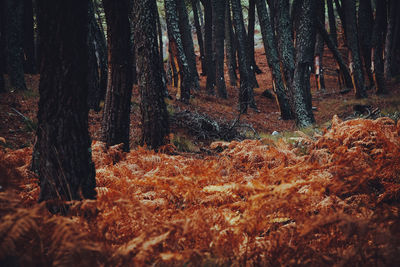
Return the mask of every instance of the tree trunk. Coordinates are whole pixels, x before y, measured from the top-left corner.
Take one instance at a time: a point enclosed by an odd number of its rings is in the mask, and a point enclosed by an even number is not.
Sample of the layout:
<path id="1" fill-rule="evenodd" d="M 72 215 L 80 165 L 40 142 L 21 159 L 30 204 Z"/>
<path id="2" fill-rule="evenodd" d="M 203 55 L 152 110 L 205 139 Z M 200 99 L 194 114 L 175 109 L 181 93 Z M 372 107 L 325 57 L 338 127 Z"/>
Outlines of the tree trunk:
<path id="1" fill-rule="evenodd" d="M 254 41 L 255 21 L 255 17 L 256 19 L 255 12 L 255 0 L 249 0 L 248 22 L 248 41 L 247 39 L 248 45 L 248 56 L 250 60 L 251 66 L 255 73 L 257 74 L 261 74 L 262 72 L 257 65 L 255 59 L 255 45 Z"/>
<path id="2" fill-rule="evenodd" d="M 200 57 L 202 73 L 201 74 L 202 76 L 206 75 L 206 66 L 205 57 L 204 46 L 202 30 L 201 29 L 198 11 L 197 5 L 198 7 L 198 1 L 200 0 L 191 0 L 192 10 L 193 10 L 194 22 L 196 30 L 198 45 L 199 45 Z"/>
<path id="3" fill-rule="evenodd" d="M 400 16 L 396 15 L 395 18 L 393 30 L 393 39 L 391 55 L 393 55 L 392 62 L 392 76 L 396 76 L 400 74 L 400 59 L 399 54 L 400 56 Z M 396 1 L 396 6 L 394 7 L 396 14 L 400 14 L 400 1 Z"/>
<path id="4" fill-rule="evenodd" d="M 179 27 L 179 21 L 177 11 L 176 0 L 165 0 L 165 9 L 169 40 L 169 44 L 171 49 L 172 55 L 172 60 L 174 60 L 178 75 L 178 88 L 177 99 L 185 103 L 189 103 L 190 97 L 190 89 L 192 84 L 190 67 L 189 67 L 187 58 L 185 54 L 181 33 Z"/>
<path id="5" fill-rule="evenodd" d="M 189 24 L 189 20 L 185 2 L 184 0 L 177 0 L 177 8 L 179 23 L 179 27 L 182 39 L 183 47 L 188 62 L 190 73 L 191 85 L 191 89 L 199 90 L 199 76 L 197 70 L 196 61 L 196 57 L 194 49 L 193 37 L 192 36 L 191 25 Z"/>
<path id="6" fill-rule="evenodd" d="M 213 42 L 214 44 L 213 36 L 213 32 L 214 32 L 212 4 L 211 0 L 202 0 L 203 8 L 204 6 L 205 20 L 204 30 L 205 42 L 205 51 L 206 73 L 207 77 L 206 82 L 206 90 L 208 94 L 212 95 L 216 94 L 214 89 L 216 80 L 216 73 L 215 58 L 213 48 Z"/>
<path id="7" fill-rule="evenodd" d="M 371 40 L 372 34 L 371 30 L 373 27 L 373 17 L 371 4 L 371 0 L 360 0 L 359 4 L 358 17 L 358 28 L 359 34 L 360 48 L 361 54 L 363 58 L 365 70 L 369 81 L 369 88 L 372 88 L 374 82 L 371 69 Z"/>
<path id="8" fill-rule="evenodd" d="M 345 86 L 348 88 L 352 88 L 353 86 L 351 75 L 338 49 L 335 45 L 333 39 L 332 41 L 331 37 L 326 30 L 322 22 L 318 21 L 317 20 L 316 25 L 318 31 L 322 36 L 323 37 L 325 42 L 333 55 L 339 66 L 340 70 L 344 77 Z"/>
<path id="9" fill-rule="evenodd" d="M 12 89 L 10 90 L 26 90 L 27 88 L 25 83 L 24 74 L 24 68 L 23 33 L 23 20 L 24 4 L 24 0 L 5 0 L 7 13 L 6 16 L 7 20 L 6 27 L 6 43 L 7 65 L 7 71 L 9 75 L 9 78 Z"/>
<path id="10" fill-rule="evenodd" d="M 336 17 L 334 13 L 334 9 L 332 0 L 327 0 L 328 15 L 329 23 L 329 34 L 333 41 L 336 47 L 338 47 L 337 34 L 336 21 Z"/>
<path id="11" fill-rule="evenodd" d="M 5 66 L 5 20 L 4 16 L 5 8 L 5 0 L 0 0 L 0 93 L 6 92 L 4 80 Z"/>
<path id="12" fill-rule="evenodd" d="M 24 67 L 25 73 L 33 74 L 37 73 L 36 69 L 36 65 L 34 41 L 34 32 L 33 5 L 32 0 L 24 0 L 23 29 L 23 37 L 24 59 Z"/>
<path id="13" fill-rule="evenodd" d="M 129 20 L 129 0 L 122 0 L 118 1 L 108 0 L 103 0 L 103 5 L 106 17 L 107 26 L 108 52 L 108 68 L 109 70 L 108 83 L 104 110 L 102 127 L 103 135 L 102 140 L 109 146 L 122 143 L 125 151 L 129 151 L 130 105 L 131 105 L 132 85 L 132 51 L 130 46 L 131 42 L 130 40 L 131 34 Z"/>
<path id="14" fill-rule="evenodd" d="M 363 98 L 367 97 L 366 89 L 364 83 L 364 76 L 362 70 L 362 66 L 361 59 L 359 51 L 359 47 L 358 34 L 356 24 L 356 0 L 345 0 L 344 3 L 344 8 L 346 24 L 346 29 L 348 34 L 346 35 L 347 41 L 351 56 L 350 68 L 350 72 L 352 75 L 354 83 L 354 87 L 356 94 L 356 98 Z"/>
<path id="15" fill-rule="evenodd" d="M 225 0 L 219 0 L 217 1 L 212 1 L 213 16 L 213 48 L 214 60 L 216 68 L 216 72 L 215 77 L 218 95 L 219 97 L 227 99 L 227 94 L 225 81 L 224 74 L 224 44 L 225 24 L 224 26 L 225 20 Z"/>
<path id="16" fill-rule="evenodd" d="M 392 76 L 392 60 L 393 54 L 390 53 L 392 52 L 393 36 L 394 24 L 396 16 L 396 6 L 398 1 L 394 0 L 389 0 L 388 3 L 388 16 L 386 34 L 385 40 L 384 57 L 384 76 L 386 80 L 391 80 Z"/>
<path id="17" fill-rule="evenodd" d="M 162 80 L 162 73 L 159 62 L 159 52 L 157 42 L 156 26 L 154 22 L 157 18 L 157 6 L 155 0 L 145 0 L 141 1 L 134 1 L 135 19 L 135 28 L 134 32 L 135 34 L 138 74 L 139 87 L 141 98 L 142 134 L 141 143 L 152 149 L 157 149 L 166 143 L 169 130 L 168 119 L 168 115 L 163 95 L 165 91 L 165 86 Z"/>
<path id="18" fill-rule="evenodd" d="M 232 27 L 231 14 L 230 5 L 230 1 L 226 1 L 225 22 L 225 40 L 226 60 L 226 64 L 227 66 L 230 83 L 231 86 L 236 86 L 237 84 L 237 76 L 236 71 L 237 67 L 236 56 L 236 52 L 234 40 L 234 35 Z"/>
<path id="19" fill-rule="evenodd" d="M 91 143 L 88 131 L 88 113 L 87 100 L 88 86 L 87 81 L 88 53 L 87 49 L 88 1 L 77 0 L 69 1 L 59 1 L 37 0 L 39 30 L 42 42 L 41 48 L 43 60 L 40 71 L 41 75 L 39 88 L 40 98 L 39 103 L 36 151 L 40 184 L 40 191 L 39 202 L 53 199 L 64 200 L 78 200 L 82 197 L 94 199 L 96 195 L 95 186 L 95 169 L 91 157 Z M 51 206 L 51 212 L 57 212 L 60 207 Z"/>
<path id="20" fill-rule="evenodd" d="M 346 18 L 344 8 L 345 8 L 342 0 L 341 3 L 343 4 L 340 4 L 339 0 L 333 0 L 335 1 L 335 5 L 337 13 L 339 16 L 341 22 L 341 26 L 344 32 L 345 40 L 346 44 L 347 42 L 347 35 Z M 347 0 L 344 1 L 349 1 L 350 0 Z"/>
<path id="21" fill-rule="evenodd" d="M 256 0 L 257 9 L 260 26 L 263 40 L 264 48 L 266 55 L 269 67 L 272 73 L 274 90 L 277 98 L 277 102 L 280 110 L 282 119 L 286 120 L 294 118 L 289 104 L 288 95 L 282 79 L 282 75 L 280 69 L 280 63 L 277 49 L 275 36 L 272 30 L 271 21 L 265 4 L 265 0 Z"/>
<path id="22" fill-rule="evenodd" d="M 315 45 L 315 24 L 314 26 L 315 18 L 315 4 L 313 0 L 303 0 L 300 13 L 299 26 L 296 35 L 296 58 L 293 82 L 293 98 L 294 107 L 296 123 L 299 127 L 305 127 L 314 123 L 315 121 L 312 111 L 312 100 L 310 86 L 310 70 L 312 65 Z"/>
<path id="23" fill-rule="evenodd" d="M 324 44 L 324 40 L 321 34 L 317 32 L 316 39 L 315 49 L 314 62 L 314 71 L 316 80 L 317 90 L 325 91 L 325 86 L 324 77 L 323 66 Z M 317 1 L 316 2 L 316 12 L 317 20 L 322 22 L 325 27 L 325 3 L 323 0 L 319 0 Z"/>
<path id="24" fill-rule="evenodd" d="M 373 30 L 371 43 L 372 47 L 371 55 L 372 61 L 371 68 L 373 73 L 374 81 L 376 88 L 376 94 L 386 94 L 387 92 L 385 84 L 384 73 L 383 50 L 383 44 L 386 25 L 387 11 L 386 1 L 377 1 L 376 6 L 376 15 Z"/>

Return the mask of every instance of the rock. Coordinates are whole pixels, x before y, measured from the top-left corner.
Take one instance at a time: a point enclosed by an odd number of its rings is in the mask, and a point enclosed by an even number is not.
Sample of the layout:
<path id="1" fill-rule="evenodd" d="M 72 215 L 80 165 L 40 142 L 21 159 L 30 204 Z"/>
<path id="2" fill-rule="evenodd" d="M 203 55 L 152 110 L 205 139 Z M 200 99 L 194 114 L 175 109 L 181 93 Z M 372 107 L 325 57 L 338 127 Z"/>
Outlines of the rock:
<path id="1" fill-rule="evenodd" d="M 273 131 L 271 135 L 274 136 L 278 136 L 279 134 L 279 132 L 275 131 Z"/>

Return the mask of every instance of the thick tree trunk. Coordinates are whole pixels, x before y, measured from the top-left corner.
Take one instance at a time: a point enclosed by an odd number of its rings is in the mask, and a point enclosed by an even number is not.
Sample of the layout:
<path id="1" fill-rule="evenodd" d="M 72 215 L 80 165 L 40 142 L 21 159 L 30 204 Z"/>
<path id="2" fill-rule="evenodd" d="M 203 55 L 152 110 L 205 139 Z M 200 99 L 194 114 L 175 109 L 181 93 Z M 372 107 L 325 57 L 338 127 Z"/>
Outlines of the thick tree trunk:
<path id="1" fill-rule="evenodd" d="M 388 3 L 388 14 L 387 25 L 385 41 L 384 56 L 384 76 L 386 80 L 391 80 L 392 76 L 392 59 L 393 55 L 390 53 L 392 52 L 393 36 L 394 24 L 396 16 L 396 6 L 398 1 L 394 0 L 389 0 Z"/>
<path id="2" fill-rule="evenodd" d="M 32 0 L 24 0 L 24 4 L 23 25 L 23 37 L 24 59 L 24 67 L 25 73 L 34 74 L 36 73 L 36 65 L 34 41 L 34 26 L 33 9 L 33 5 Z"/>
<path id="3" fill-rule="evenodd" d="M 392 48 L 391 55 L 393 55 L 392 62 L 392 76 L 396 76 L 400 74 L 400 56 L 399 58 L 400 52 L 400 16 L 396 15 L 395 18 L 393 30 Z M 400 14 L 400 1 L 396 1 L 396 5 L 393 7 L 395 10 L 396 14 Z"/>
<path id="4" fill-rule="evenodd" d="M 256 18 L 255 13 L 255 0 L 249 0 L 248 22 L 248 41 L 247 39 L 248 45 L 248 56 L 250 60 L 251 66 L 255 73 L 257 74 L 261 74 L 262 72 L 257 65 L 255 59 L 255 45 L 254 40 L 255 22 Z"/>
<path id="5" fill-rule="evenodd" d="M 385 84 L 384 73 L 383 50 L 383 44 L 386 25 L 387 11 L 386 1 L 378 1 L 376 4 L 376 14 L 371 41 L 372 50 L 371 55 L 372 62 L 371 67 L 373 73 L 374 81 L 376 88 L 376 94 L 386 94 L 387 92 Z"/>
<path id="6" fill-rule="evenodd" d="M 325 91 L 325 85 L 323 67 L 324 44 L 324 40 L 321 34 L 317 32 L 316 39 L 315 49 L 314 62 L 314 71 L 316 80 L 317 90 L 320 90 Z M 316 2 L 316 14 L 317 20 L 322 22 L 325 27 L 325 3 L 323 0 L 319 0 L 317 1 Z"/>
<path id="7" fill-rule="evenodd" d="M 225 24 L 224 26 L 225 20 L 225 0 L 219 0 L 217 1 L 212 1 L 213 17 L 213 50 L 214 60 L 216 68 L 215 67 L 216 72 L 215 77 L 218 95 L 219 97 L 227 99 L 227 94 L 225 81 L 224 74 L 224 44 Z"/>
<path id="8" fill-rule="evenodd" d="M 157 6 L 155 0 L 145 0 L 141 1 L 134 1 L 135 18 L 134 23 L 135 27 L 134 31 L 135 35 L 138 71 L 138 80 L 141 99 L 142 129 L 142 136 L 141 141 L 142 145 L 146 145 L 152 149 L 157 149 L 166 143 L 169 130 L 168 119 L 168 115 L 163 96 L 165 90 L 165 86 L 162 80 L 162 73 L 160 69 L 159 58 L 159 52 L 157 42 L 156 26 L 154 22 L 157 18 Z"/>
<path id="9" fill-rule="evenodd" d="M 179 26 L 179 21 L 177 11 L 176 0 L 165 0 L 165 9 L 169 40 L 169 45 L 171 49 L 172 55 L 172 60 L 174 60 L 178 75 L 179 75 L 178 82 L 178 88 L 177 99 L 185 103 L 189 103 L 190 97 L 190 90 L 192 83 L 191 73 L 187 58 L 184 50 L 182 38 Z"/>
<path id="10" fill-rule="evenodd" d="M 232 86 L 236 86 L 237 84 L 237 76 L 236 72 L 237 66 L 236 56 L 236 52 L 233 33 L 231 17 L 230 1 L 226 1 L 225 20 L 225 42 L 226 58 L 226 62 L 230 84 Z"/>
<path id="11" fill-rule="evenodd" d="M 334 13 L 334 9 L 332 0 L 327 0 L 326 4 L 328 9 L 329 30 L 329 34 L 331 37 L 336 47 L 338 47 L 337 36 L 336 17 Z"/>
<path id="12" fill-rule="evenodd" d="M 300 13 L 299 26 L 296 35 L 296 59 L 294 76 L 293 81 L 293 98 L 294 107 L 296 123 L 298 126 L 303 127 L 313 124 L 315 121 L 312 111 L 312 100 L 310 86 L 310 71 L 313 61 L 315 42 L 315 4 L 313 0 L 303 0 Z"/>
<path id="13" fill-rule="evenodd" d="M 109 70 L 108 83 L 104 111 L 102 127 L 103 135 L 102 140 L 109 146 L 122 143 L 125 151 L 129 151 L 130 110 L 132 90 L 132 51 L 130 46 L 131 42 L 130 40 L 131 34 L 129 20 L 129 0 L 122 0 L 118 1 L 108 0 L 103 0 L 103 5 L 106 16 L 107 25 L 108 53 L 108 60 Z"/>
<path id="14" fill-rule="evenodd" d="M 361 54 L 363 58 L 365 70 L 369 81 L 369 88 L 372 88 L 374 82 L 371 69 L 371 47 L 372 49 L 371 41 L 372 33 L 371 29 L 373 28 L 373 17 L 371 4 L 371 0 L 359 0 L 358 19 L 358 28 L 359 34 L 360 48 Z"/>
<path id="15" fill-rule="evenodd" d="M 24 74 L 24 68 L 23 33 L 23 20 L 24 4 L 24 0 L 5 0 L 6 4 L 6 16 L 7 20 L 6 27 L 6 43 L 7 65 L 7 72 L 9 76 L 11 86 L 11 90 L 26 90 L 27 88 L 25 83 Z"/>
<path id="16" fill-rule="evenodd" d="M 35 151 L 40 181 L 40 192 L 39 201 L 55 199 L 62 200 L 78 200 L 82 197 L 92 199 L 96 197 L 95 184 L 95 171 L 91 156 L 91 143 L 88 131 L 88 113 L 87 100 L 88 86 L 87 81 L 88 53 L 87 49 L 88 1 L 76 0 L 69 1 L 53 0 L 37 0 L 39 29 L 42 41 L 42 54 L 43 60 L 40 71 L 41 75 L 39 89 L 40 95 L 38 115 L 37 142 Z M 51 212 L 57 212 L 56 206 L 51 205 Z"/>
<path id="17" fill-rule="evenodd" d="M 344 32 L 345 39 L 345 43 L 347 43 L 347 33 L 346 18 L 344 8 L 343 1 L 335 0 L 334 0 L 337 13 L 339 16 L 341 22 L 341 26 Z M 344 1 L 349 1 L 350 0 L 346 0 Z M 340 4 L 341 3 L 343 4 Z"/>
<path id="18" fill-rule="evenodd" d="M 189 24 L 189 20 L 185 2 L 184 0 L 177 0 L 177 9 L 179 21 L 179 27 L 182 39 L 183 46 L 188 63 L 190 72 L 191 80 L 191 89 L 199 90 L 199 76 L 197 70 L 196 61 L 196 57 L 194 49 L 193 37 L 192 36 L 191 25 Z"/>
<path id="19" fill-rule="evenodd" d="M 340 70 L 344 77 L 344 82 L 346 87 L 348 88 L 352 88 L 353 86 L 351 75 L 349 70 L 346 65 L 344 60 L 341 55 L 338 49 L 335 45 L 334 42 L 331 37 L 326 30 L 322 22 L 318 21 L 317 20 L 316 25 L 318 31 L 322 36 L 323 37 L 325 42 L 333 55 L 339 66 Z"/>
<path id="20" fill-rule="evenodd" d="M 5 0 L 0 0 L 0 93 L 6 92 L 4 80 L 5 66 L 5 19 L 4 15 L 5 9 Z"/>
<path id="21" fill-rule="evenodd" d="M 197 39 L 199 47 L 200 57 L 202 73 L 201 74 L 202 76 L 206 75 L 206 70 L 205 53 L 204 46 L 203 35 L 200 24 L 198 8 L 197 8 L 199 0 L 191 0 L 192 10 L 193 10 L 194 22 L 196 30 Z"/>
<path id="22" fill-rule="evenodd" d="M 213 95 L 215 94 L 215 89 L 214 91 L 216 75 L 215 58 L 213 48 L 213 42 L 214 44 L 213 35 L 213 27 L 214 29 L 213 20 L 212 7 L 211 0 L 202 0 L 203 8 L 204 6 L 205 20 L 204 30 L 205 42 L 205 51 L 206 73 L 207 77 L 206 84 L 206 90 L 208 94 Z"/>
<path id="23" fill-rule="evenodd" d="M 163 38 L 163 34 L 162 30 L 161 19 L 158 10 L 158 8 L 155 9 L 156 14 L 157 30 L 158 43 L 159 57 L 160 70 L 161 72 L 162 80 L 164 87 L 164 89 L 163 96 L 171 98 L 168 91 L 167 84 L 167 75 L 165 70 L 164 61 L 164 55 Z M 135 54 L 137 54 L 136 51 Z M 136 69 L 136 64 L 135 67 Z"/>
<path id="24" fill-rule="evenodd" d="M 358 33 L 356 25 L 356 0 L 345 0 L 344 3 L 344 8 L 346 24 L 346 29 L 348 34 L 346 35 L 347 41 L 351 56 L 350 69 L 354 83 L 354 87 L 357 98 L 363 98 L 367 97 L 366 88 L 365 88 L 363 71 L 362 70 L 362 64 L 359 50 L 359 46 Z"/>
<path id="25" fill-rule="evenodd" d="M 277 49 L 276 44 L 277 44 L 274 33 L 271 26 L 271 20 L 269 15 L 265 4 L 265 0 L 256 0 L 257 9 L 260 26 L 263 40 L 264 48 L 266 55 L 269 67 L 272 73 L 274 90 L 277 98 L 277 102 L 280 110 L 282 119 L 286 120 L 289 119 L 293 119 L 294 117 L 291 111 L 288 98 L 288 93 L 285 87 L 282 79 L 282 75 L 280 69 L 280 63 Z"/>
<path id="26" fill-rule="evenodd" d="M 254 98 L 253 88 L 251 75 L 251 71 L 249 60 L 247 54 L 246 33 L 244 25 L 242 10 L 240 0 L 231 0 L 232 9 L 233 13 L 233 23 L 235 28 L 238 41 L 238 49 L 239 67 L 240 79 L 239 102 L 239 107 L 240 113 L 246 113 L 249 106 L 257 110 Z"/>

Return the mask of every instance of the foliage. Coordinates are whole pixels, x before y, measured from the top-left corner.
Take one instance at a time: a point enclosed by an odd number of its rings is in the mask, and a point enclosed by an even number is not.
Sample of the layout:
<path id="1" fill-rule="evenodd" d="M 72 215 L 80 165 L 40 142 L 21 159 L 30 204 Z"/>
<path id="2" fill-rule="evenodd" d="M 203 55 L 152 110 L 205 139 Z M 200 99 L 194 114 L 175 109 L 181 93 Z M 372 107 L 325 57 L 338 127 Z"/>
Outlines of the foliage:
<path id="1" fill-rule="evenodd" d="M 298 153 L 299 147 L 282 139 L 276 141 L 267 139 L 225 143 L 225 149 L 217 156 L 194 158 L 157 153 L 140 148 L 124 154 L 118 145 L 107 150 L 102 142 L 94 142 L 92 146 L 97 172 L 97 200 L 72 203 L 68 217 L 49 215 L 42 205 L 36 204 L 38 189 L 35 178 L 27 171 L 31 149 L 0 152 L 0 174 L 21 187 L 0 193 L 0 213 L 2 217 L 0 228 L 0 263 L 14 258 L 22 265 L 132 266 L 152 264 L 156 266 L 209 265 L 308 265 L 319 266 L 336 265 L 357 266 L 384 265 L 399 266 L 400 228 L 399 211 L 400 191 L 400 124 L 386 118 L 371 120 L 358 119 L 343 122 L 334 116 L 331 127 L 313 136 L 299 134 L 298 140 L 307 149 L 307 153 Z"/>

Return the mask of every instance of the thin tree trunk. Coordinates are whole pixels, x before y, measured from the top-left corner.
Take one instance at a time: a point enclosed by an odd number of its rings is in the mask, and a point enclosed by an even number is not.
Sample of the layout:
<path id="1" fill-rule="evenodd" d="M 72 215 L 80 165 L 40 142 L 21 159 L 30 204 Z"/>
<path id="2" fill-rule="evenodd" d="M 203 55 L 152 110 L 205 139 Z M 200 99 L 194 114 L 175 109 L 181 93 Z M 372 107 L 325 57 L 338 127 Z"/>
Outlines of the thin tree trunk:
<path id="1" fill-rule="evenodd" d="M 230 2 L 226 0 L 225 22 L 225 41 L 226 59 L 226 63 L 228 71 L 229 79 L 231 87 L 232 86 L 236 86 L 237 84 L 237 78 L 236 71 L 237 67 L 236 60 L 235 45 L 233 39 L 234 39 L 232 25 L 231 17 Z"/>
<path id="2" fill-rule="evenodd" d="M 95 184 L 95 169 L 91 157 L 91 143 L 88 131 L 88 113 L 87 100 L 88 86 L 87 81 L 88 53 L 87 49 L 88 1 L 76 0 L 69 1 L 37 0 L 39 29 L 42 42 L 42 51 L 43 63 L 40 71 L 41 75 L 39 88 L 40 98 L 39 102 L 38 119 L 37 142 L 35 151 L 39 175 L 40 183 L 40 192 L 39 201 L 44 201 L 52 199 L 65 200 L 79 200 L 81 196 L 92 199 L 96 197 Z M 52 212 L 58 212 L 60 207 L 48 205 Z"/>
<path id="3" fill-rule="evenodd" d="M 191 73 L 187 58 L 184 49 L 182 39 L 181 32 L 179 28 L 179 21 L 177 12 L 177 8 L 175 0 L 165 0 L 165 8 L 167 24 L 169 40 L 169 44 L 171 48 L 172 55 L 172 59 L 174 60 L 178 75 L 179 75 L 178 82 L 178 88 L 177 99 L 185 103 L 189 103 L 190 97 L 190 90 L 192 83 Z"/>
<path id="4" fill-rule="evenodd" d="M 385 40 L 384 57 L 384 76 L 386 80 L 391 80 L 392 76 L 392 59 L 393 55 L 392 53 L 393 35 L 394 25 L 396 14 L 396 6 L 398 1 L 394 0 L 389 0 L 388 3 L 388 16 L 386 34 Z"/>
<path id="5" fill-rule="evenodd" d="M 183 46 L 189 67 L 191 79 L 191 89 L 199 90 L 199 76 L 197 70 L 196 61 L 196 57 L 194 49 L 193 37 L 192 36 L 191 25 L 189 24 L 189 20 L 185 2 L 184 0 L 177 0 L 177 7 L 179 26 L 180 31 L 182 39 Z"/>
<path id="6" fill-rule="evenodd" d="M 323 67 L 324 45 L 324 40 L 321 34 L 317 32 L 316 39 L 315 49 L 314 62 L 314 69 L 317 85 L 317 89 L 320 90 L 325 91 L 325 85 Z M 322 22 L 325 27 L 325 3 L 323 0 L 319 0 L 317 1 L 316 2 L 316 12 L 317 20 Z"/>
<path id="7" fill-rule="evenodd" d="M 240 113 L 246 113 L 249 106 L 257 110 L 254 98 L 253 87 L 251 77 L 251 72 L 249 60 L 247 54 L 246 34 L 243 19 L 242 9 L 241 5 L 240 0 L 231 0 L 233 15 L 233 23 L 236 31 L 238 42 L 238 51 L 239 65 L 240 79 L 239 102 L 239 107 Z"/>
<path id="8" fill-rule="evenodd" d="M 393 32 L 393 37 L 392 50 L 391 55 L 393 55 L 392 62 L 392 76 L 396 76 L 400 74 L 400 57 L 399 59 L 400 51 L 400 16 L 397 15 L 395 18 Z M 396 6 L 394 7 L 396 14 L 400 14 L 400 1 L 396 1 Z"/>
<path id="9" fill-rule="evenodd" d="M 94 6 L 92 0 L 89 0 L 88 13 L 89 22 L 88 31 L 88 53 L 89 57 L 88 72 L 88 86 L 89 84 L 88 93 L 88 107 L 97 111 L 101 110 L 100 109 L 101 94 L 100 87 L 99 62 L 97 59 L 98 52 L 97 51 L 97 41 L 95 35 L 96 28 L 97 24 L 95 17 L 94 10 Z"/>
<path id="10" fill-rule="evenodd" d="M 248 56 L 250 60 L 251 66 L 255 73 L 257 74 L 261 74 L 262 72 L 257 65 L 255 59 L 255 45 L 254 41 L 255 21 L 255 17 L 256 19 L 255 12 L 255 0 L 249 0 L 248 22 L 248 41 L 247 39 L 248 45 Z"/>
<path id="11" fill-rule="evenodd" d="M 346 35 L 347 41 L 351 56 L 350 68 L 350 72 L 353 78 L 356 95 L 357 98 L 363 98 L 367 97 L 366 89 L 364 83 L 364 75 L 363 75 L 361 59 L 359 50 L 359 46 L 358 33 L 356 25 L 356 0 L 347 0 L 344 2 L 344 6 L 346 25 L 346 29 L 348 34 Z"/>
<path id="12" fill-rule="evenodd" d="M 160 57 L 157 42 L 156 26 L 154 22 L 157 18 L 157 6 L 155 0 L 144 0 L 142 1 L 134 1 L 135 19 L 135 30 L 134 31 L 135 35 L 137 58 L 139 88 L 141 97 L 142 131 L 141 143 L 152 149 L 157 149 L 166 143 L 169 130 L 168 119 L 168 115 L 163 95 L 165 91 L 165 86 L 162 80 L 162 72 L 160 69 L 159 59 Z"/>
<path id="13" fill-rule="evenodd" d="M 103 133 L 103 140 L 109 146 L 122 143 L 124 144 L 123 149 L 129 151 L 130 110 L 132 90 L 132 51 L 130 46 L 131 42 L 131 35 L 129 19 L 129 0 L 122 0 L 118 1 L 108 0 L 103 0 L 103 5 L 106 16 L 107 26 L 108 50 L 109 55 L 108 60 L 109 68 L 108 85 L 104 110 L 102 127 Z"/>
<path id="14" fill-rule="evenodd" d="M 285 87 L 282 79 L 282 75 L 280 69 L 280 63 L 277 49 L 276 45 L 277 43 L 275 37 L 273 30 L 272 32 L 271 20 L 269 15 L 265 4 L 265 0 L 256 0 L 257 9 L 260 26 L 263 40 L 264 48 L 266 55 L 269 67 L 272 73 L 274 90 L 277 98 L 277 102 L 280 110 L 282 119 L 286 120 L 294 118 L 289 103 L 288 97 L 288 93 Z"/>
<path id="15" fill-rule="evenodd" d="M 7 73 L 8 73 L 11 86 L 11 90 L 26 90 L 27 88 L 25 83 L 24 74 L 24 66 L 23 35 L 23 22 L 24 0 L 5 0 L 7 13 L 6 16 L 7 20 L 6 27 L 6 43 L 7 65 Z"/>
<path id="16" fill-rule="evenodd" d="M 216 71 L 215 66 L 213 50 L 213 41 L 214 43 L 213 36 L 213 16 L 211 0 L 202 0 L 203 8 L 204 6 L 205 20 L 204 30 L 205 44 L 205 51 L 206 73 L 207 77 L 206 84 L 206 90 L 208 94 L 213 95 L 215 94 L 214 88 L 215 86 L 215 75 Z"/>
<path id="17" fill-rule="evenodd" d="M 385 1 L 378 1 L 376 4 L 376 16 L 372 36 L 372 40 L 371 42 L 372 46 L 371 57 L 372 61 L 371 68 L 373 73 L 375 86 L 376 86 L 376 94 L 386 94 L 387 92 L 385 84 L 384 73 L 383 50 L 384 32 L 385 34 L 387 12 L 386 8 L 387 8 Z"/>
<path id="18" fill-rule="evenodd" d="M 336 47 L 338 47 L 337 35 L 336 18 L 335 14 L 334 13 L 334 9 L 332 0 L 327 0 L 326 4 L 327 4 L 328 11 L 329 27 L 329 34 L 331 37 Z"/>
<path id="19" fill-rule="evenodd" d="M 371 41 L 372 33 L 371 29 L 373 28 L 373 17 L 371 4 L 371 0 L 359 0 L 358 19 L 358 28 L 359 34 L 360 48 L 361 54 L 363 58 L 365 70 L 369 81 L 369 88 L 373 88 L 372 87 L 374 83 L 371 67 L 371 47 L 372 49 Z"/>
<path id="20" fill-rule="evenodd" d="M 312 103 L 310 85 L 310 70 L 312 65 L 315 45 L 315 4 L 313 0 L 303 0 L 300 13 L 299 26 L 296 35 L 296 59 L 294 76 L 293 81 L 293 93 L 294 99 L 293 99 L 296 123 L 298 126 L 303 127 L 313 124 L 315 121 L 312 111 Z"/>
<path id="21" fill-rule="evenodd" d="M 159 16 L 158 8 L 155 9 L 156 15 L 156 19 L 157 25 L 156 30 L 157 28 L 158 45 L 159 55 L 159 59 L 160 69 L 162 77 L 162 81 L 164 86 L 164 90 L 163 95 L 166 97 L 170 97 L 167 86 L 167 75 L 165 70 L 164 61 L 164 56 L 163 37 L 162 28 L 160 14 Z M 137 54 L 136 51 L 135 54 Z"/>
<path id="22" fill-rule="evenodd" d="M 203 36 L 201 28 L 199 19 L 198 8 L 197 8 L 199 0 L 191 0 L 191 3 L 193 12 L 195 28 L 196 28 L 197 39 L 199 47 L 200 57 L 202 73 L 201 74 L 202 76 L 206 75 L 206 65 L 205 58 L 204 45 Z"/>
<path id="23" fill-rule="evenodd" d="M 34 32 L 33 5 L 32 0 L 24 0 L 24 4 L 23 25 L 23 36 L 24 58 L 24 67 L 25 73 L 34 74 L 36 73 L 36 65 L 34 41 Z"/>
<path id="24" fill-rule="evenodd" d="M 342 4 L 340 4 L 339 0 L 333 0 L 335 1 L 335 5 L 337 13 L 339 16 L 341 22 L 341 26 L 344 32 L 345 40 L 346 44 L 347 42 L 347 28 L 346 23 L 345 8 L 343 2 L 341 1 Z M 349 0 L 344 0 L 347 1 Z"/>
<path id="25" fill-rule="evenodd" d="M 215 57 L 216 74 L 215 75 L 218 96 L 222 98 L 227 98 L 227 94 L 225 81 L 224 74 L 224 42 L 225 24 L 224 26 L 225 20 L 225 0 L 220 0 L 216 1 L 212 1 L 213 15 L 213 53 Z"/>

